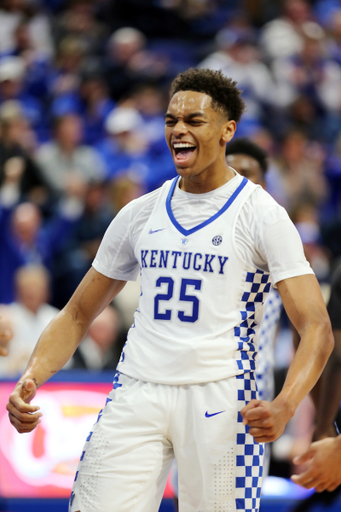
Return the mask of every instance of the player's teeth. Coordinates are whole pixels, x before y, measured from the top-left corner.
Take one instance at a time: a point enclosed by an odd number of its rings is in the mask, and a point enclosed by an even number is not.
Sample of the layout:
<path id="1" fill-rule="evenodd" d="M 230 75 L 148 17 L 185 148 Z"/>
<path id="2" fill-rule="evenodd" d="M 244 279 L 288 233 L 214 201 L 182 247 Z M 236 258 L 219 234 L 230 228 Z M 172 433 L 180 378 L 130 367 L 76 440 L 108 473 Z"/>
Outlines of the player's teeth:
<path id="1" fill-rule="evenodd" d="M 189 148 L 194 147 L 196 146 L 186 143 L 178 143 L 173 145 L 175 149 L 184 148 Z"/>

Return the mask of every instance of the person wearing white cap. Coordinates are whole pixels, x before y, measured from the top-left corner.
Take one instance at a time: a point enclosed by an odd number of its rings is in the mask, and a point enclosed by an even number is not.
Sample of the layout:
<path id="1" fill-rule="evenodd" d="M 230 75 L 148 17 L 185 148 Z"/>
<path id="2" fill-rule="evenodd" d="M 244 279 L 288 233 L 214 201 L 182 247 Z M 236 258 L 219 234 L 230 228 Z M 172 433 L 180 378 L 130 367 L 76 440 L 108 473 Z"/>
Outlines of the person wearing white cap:
<path id="1" fill-rule="evenodd" d="M 108 178 L 111 179 L 126 173 L 131 172 L 137 173 L 142 181 L 148 170 L 148 145 L 143 128 L 143 119 L 139 112 L 134 108 L 118 107 L 111 112 L 107 118 L 105 125 L 107 137 L 96 146 L 104 160 L 108 171 Z"/>

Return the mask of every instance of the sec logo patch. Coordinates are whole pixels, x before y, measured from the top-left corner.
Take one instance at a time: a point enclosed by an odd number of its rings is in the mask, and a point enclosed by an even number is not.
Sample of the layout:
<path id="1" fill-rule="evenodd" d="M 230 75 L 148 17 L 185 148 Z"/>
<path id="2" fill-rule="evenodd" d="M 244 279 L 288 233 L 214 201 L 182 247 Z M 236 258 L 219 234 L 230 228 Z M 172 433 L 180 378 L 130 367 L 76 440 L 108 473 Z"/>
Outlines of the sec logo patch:
<path id="1" fill-rule="evenodd" d="M 214 236 L 212 240 L 212 244 L 215 246 L 217 246 L 221 244 L 223 240 L 222 236 L 218 235 L 216 236 Z"/>

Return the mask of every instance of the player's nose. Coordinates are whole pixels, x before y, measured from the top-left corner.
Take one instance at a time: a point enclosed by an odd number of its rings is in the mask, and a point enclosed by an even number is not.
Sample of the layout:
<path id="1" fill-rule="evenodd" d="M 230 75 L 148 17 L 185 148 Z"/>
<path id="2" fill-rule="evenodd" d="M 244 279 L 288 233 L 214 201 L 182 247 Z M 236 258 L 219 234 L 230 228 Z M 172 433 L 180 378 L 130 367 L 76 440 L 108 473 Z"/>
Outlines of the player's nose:
<path id="1" fill-rule="evenodd" d="M 187 133 L 188 130 L 185 122 L 181 120 L 178 120 L 173 127 L 172 132 L 173 135 L 177 137 L 178 136 Z"/>

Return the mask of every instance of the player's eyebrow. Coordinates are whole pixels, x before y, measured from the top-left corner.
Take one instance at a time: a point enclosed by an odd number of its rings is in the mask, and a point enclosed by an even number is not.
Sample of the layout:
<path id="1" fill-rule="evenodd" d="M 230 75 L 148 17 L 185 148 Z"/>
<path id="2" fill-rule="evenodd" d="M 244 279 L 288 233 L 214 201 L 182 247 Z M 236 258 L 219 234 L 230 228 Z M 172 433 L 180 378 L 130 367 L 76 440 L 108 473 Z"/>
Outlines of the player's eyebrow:
<path id="1" fill-rule="evenodd" d="M 202 111 L 198 111 L 189 114 L 185 116 L 185 119 L 191 119 L 197 117 L 206 117 L 204 112 Z M 168 112 L 164 115 L 165 119 L 176 119 L 176 116 Z"/>

